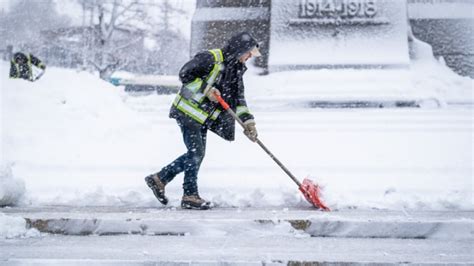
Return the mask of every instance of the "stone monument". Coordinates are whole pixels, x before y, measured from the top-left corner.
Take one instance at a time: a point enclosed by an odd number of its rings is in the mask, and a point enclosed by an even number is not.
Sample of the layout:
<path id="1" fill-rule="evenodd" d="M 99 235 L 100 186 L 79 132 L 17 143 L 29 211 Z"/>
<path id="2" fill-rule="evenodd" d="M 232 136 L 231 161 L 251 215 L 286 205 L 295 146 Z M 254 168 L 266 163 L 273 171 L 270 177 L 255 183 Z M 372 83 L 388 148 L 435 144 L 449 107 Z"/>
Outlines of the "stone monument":
<path id="1" fill-rule="evenodd" d="M 409 63 L 407 36 L 407 14 L 405 1 L 380 0 L 305 0 L 295 1 L 273 0 L 271 4 L 271 13 L 270 50 L 268 66 L 270 71 L 293 69 L 322 68 L 344 68 L 349 67 L 362 68 L 407 67 Z"/>

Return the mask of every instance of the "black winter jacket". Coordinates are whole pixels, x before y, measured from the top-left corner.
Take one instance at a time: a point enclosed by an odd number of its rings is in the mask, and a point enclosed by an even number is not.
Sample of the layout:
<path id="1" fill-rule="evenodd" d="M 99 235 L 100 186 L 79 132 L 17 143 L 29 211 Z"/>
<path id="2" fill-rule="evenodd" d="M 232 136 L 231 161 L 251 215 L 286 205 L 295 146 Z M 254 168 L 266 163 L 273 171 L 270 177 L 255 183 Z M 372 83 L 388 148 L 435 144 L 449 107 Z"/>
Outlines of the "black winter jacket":
<path id="1" fill-rule="evenodd" d="M 224 69 L 220 72 L 220 77 L 213 86 L 219 90 L 223 99 L 227 102 L 233 111 L 236 111 L 237 106 L 247 106 L 244 94 L 244 90 L 243 75 L 247 69 L 245 65 L 237 60 L 242 54 L 248 51 L 248 47 L 244 47 L 234 44 L 231 39 L 229 44 L 222 48 L 224 59 Z M 211 71 L 215 64 L 214 57 L 208 50 L 197 54 L 183 66 L 179 73 L 179 77 L 182 83 L 186 84 L 193 81 L 198 77 L 204 80 Z M 223 111 L 216 120 L 207 119 L 205 125 L 212 131 L 223 138 L 230 141 L 235 140 L 235 121 L 228 113 Z M 190 123 L 198 123 L 190 118 L 182 112 L 172 105 L 170 112 L 170 117 L 177 119 L 183 124 Z M 244 122 L 255 117 L 250 113 L 246 113 L 239 116 Z M 222 111 L 222 109 L 218 103 L 211 102 L 206 98 L 202 104 L 212 105 Z M 202 91 L 207 85 L 204 81 L 200 91 Z"/>

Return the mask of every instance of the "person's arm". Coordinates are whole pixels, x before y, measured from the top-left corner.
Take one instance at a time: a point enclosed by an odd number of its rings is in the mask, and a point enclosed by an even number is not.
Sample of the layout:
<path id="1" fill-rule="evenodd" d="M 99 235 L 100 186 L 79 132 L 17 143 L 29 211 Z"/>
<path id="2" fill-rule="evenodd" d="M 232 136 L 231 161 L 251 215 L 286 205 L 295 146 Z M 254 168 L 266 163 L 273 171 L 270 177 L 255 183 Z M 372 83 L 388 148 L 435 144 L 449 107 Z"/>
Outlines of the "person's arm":
<path id="1" fill-rule="evenodd" d="M 239 91 L 237 99 L 237 102 L 236 113 L 239 117 L 244 123 L 250 120 L 254 120 L 254 116 L 250 113 L 249 107 L 248 109 L 247 104 L 245 97 L 245 91 L 244 86 L 243 79 L 241 76 L 239 79 Z"/>
<path id="2" fill-rule="evenodd" d="M 12 78 L 17 78 L 19 73 L 18 72 L 17 66 L 16 65 L 13 60 L 13 58 L 10 63 L 11 63 L 10 70 L 10 72 L 9 77 Z"/>
<path id="3" fill-rule="evenodd" d="M 181 69 L 179 73 L 179 77 L 184 86 L 181 90 L 181 96 L 187 99 L 195 98 L 197 93 L 201 93 L 203 94 L 213 102 L 213 93 L 221 94 L 213 87 L 208 87 L 206 82 L 204 81 L 205 77 L 209 75 L 213 68 L 215 63 L 214 60 L 214 56 L 209 52 L 204 52 L 198 54 L 192 59 L 185 64 Z"/>
<path id="4" fill-rule="evenodd" d="M 207 52 L 203 52 L 198 54 L 185 64 L 181 69 L 179 73 L 179 79 L 183 84 L 187 84 L 194 81 L 197 77 L 202 79 L 210 73 L 214 65 L 214 59 L 211 53 Z"/>
<path id="5" fill-rule="evenodd" d="M 37 67 L 43 69 L 43 71 L 46 67 L 42 62 L 41 60 L 31 54 L 30 55 L 30 59 L 31 63 Z"/>
<path id="6" fill-rule="evenodd" d="M 241 119 L 244 125 L 244 133 L 251 141 L 255 142 L 257 139 L 258 134 L 256 128 L 256 123 L 254 117 L 250 112 L 247 106 L 246 100 L 245 99 L 243 79 L 241 76 L 239 79 L 239 91 L 237 101 L 237 105 L 236 112 L 237 116 Z"/>

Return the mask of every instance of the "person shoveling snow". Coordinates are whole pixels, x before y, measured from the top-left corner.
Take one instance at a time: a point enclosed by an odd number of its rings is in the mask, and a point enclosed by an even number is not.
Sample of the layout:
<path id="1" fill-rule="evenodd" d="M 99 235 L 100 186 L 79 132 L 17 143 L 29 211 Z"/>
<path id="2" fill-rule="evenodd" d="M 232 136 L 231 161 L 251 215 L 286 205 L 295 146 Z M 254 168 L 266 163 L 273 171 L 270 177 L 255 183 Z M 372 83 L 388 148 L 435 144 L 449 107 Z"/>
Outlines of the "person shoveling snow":
<path id="1" fill-rule="evenodd" d="M 182 133 L 187 152 L 179 157 L 156 173 L 146 177 L 145 181 L 159 201 L 165 205 L 169 202 L 165 194 L 165 186 L 174 179 L 177 174 L 184 172 L 184 180 L 183 187 L 184 193 L 181 203 L 181 208 L 205 210 L 211 208 L 211 202 L 202 199 L 199 195 L 197 181 L 199 169 L 205 154 L 207 134 L 207 130 L 210 130 L 226 140 L 233 141 L 235 137 L 235 120 L 244 128 L 244 134 L 252 141 L 258 143 L 288 174 L 289 172 L 269 151 L 258 138 L 254 116 L 250 113 L 245 100 L 243 80 L 243 75 L 247 69 L 245 63 L 249 58 L 261 56 L 258 43 L 253 36 L 246 32 L 242 32 L 230 38 L 224 48 L 211 50 L 199 53 L 182 67 L 179 74 L 183 86 L 174 101 L 170 113 L 170 117 L 176 119 Z M 306 180 L 303 185 L 290 174 L 291 178 L 295 181 L 305 196 L 313 205 L 323 209 L 328 209 L 323 205 L 315 203 L 319 201 L 319 188 Z"/>

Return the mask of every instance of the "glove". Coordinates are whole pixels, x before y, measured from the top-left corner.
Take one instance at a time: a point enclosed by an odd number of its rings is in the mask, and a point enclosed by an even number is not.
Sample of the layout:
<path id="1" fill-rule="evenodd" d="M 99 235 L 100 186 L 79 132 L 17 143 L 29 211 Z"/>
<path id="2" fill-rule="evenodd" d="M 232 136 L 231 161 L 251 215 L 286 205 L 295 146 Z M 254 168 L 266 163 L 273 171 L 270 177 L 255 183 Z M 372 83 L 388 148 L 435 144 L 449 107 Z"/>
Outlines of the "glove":
<path id="1" fill-rule="evenodd" d="M 250 119 L 244 122 L 244 133 L 251 141 L 255 142 L 257 139 L 258 133 L 257 135 L 256 125 L 255 121 L 252 119 Z"/>
<path id="2" fill-rule="evenodd" d="M 213 87 L 208 87 L 204 92 L 205 96 L 211 101 L 217 103 L 218 101 L 214 94 L 221 95 L 219 90 Z"/>

